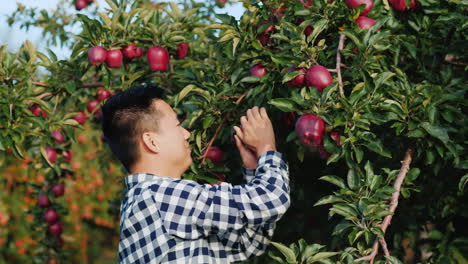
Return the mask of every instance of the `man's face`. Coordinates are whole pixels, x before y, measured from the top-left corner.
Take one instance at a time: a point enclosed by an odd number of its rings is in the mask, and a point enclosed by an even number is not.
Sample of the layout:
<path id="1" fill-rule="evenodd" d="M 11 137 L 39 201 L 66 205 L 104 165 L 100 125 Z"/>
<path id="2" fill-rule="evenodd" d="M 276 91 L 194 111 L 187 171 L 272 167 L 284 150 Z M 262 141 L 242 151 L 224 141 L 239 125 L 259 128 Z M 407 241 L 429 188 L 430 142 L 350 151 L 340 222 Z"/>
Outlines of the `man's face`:
<path id="1" fill-rule="evenodd" d="M 181 126 L 176 114 L 169 104 L 162 100 L 158 100 L 154 102 L 156 107 L 162 114 L 162 116 L 158 122 L 159 131 L 156 133 L 159 145 L 159 154 L 162 160 L 166 161 L 168 166 L 173 166 L 174 169 L 180 169 L 184 171 L 192 164 L 191 151 L 188 141 L 187 141 L 191 133 Z"/>

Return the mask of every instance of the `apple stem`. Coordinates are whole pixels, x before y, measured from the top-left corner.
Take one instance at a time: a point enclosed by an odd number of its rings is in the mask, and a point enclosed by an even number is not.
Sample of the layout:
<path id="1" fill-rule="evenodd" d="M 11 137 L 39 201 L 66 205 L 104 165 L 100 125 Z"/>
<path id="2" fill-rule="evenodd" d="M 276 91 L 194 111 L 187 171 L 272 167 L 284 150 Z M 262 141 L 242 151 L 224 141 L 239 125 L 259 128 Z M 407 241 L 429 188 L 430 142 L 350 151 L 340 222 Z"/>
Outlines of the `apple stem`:
<path id="1" fill-rule="evenodd" d="M 338 83 L 340 95 L 341 97 L 345 97 L 343 86 L 343 83 L 341 73 L 341 65 L 342 67 L 341 60 L 341 50 L 343 50 L 345 38 L 347 37 L 343 34 L 341 34 L 340 37 L 337 51 L 336 60 L 336 70 L 338 77 Z"/>
<path id="2" fill-rule="evenodd" d="M 402 184 L 409 170 L 409 167 L 412 161 L 413 151 L 410 149 L 408 149 L 405 154 L 404 160 L 402 161 L 402 165 L 400 169 L 399 173 L 394 183 L 393 187 L 396 191 L 392 194 L 389 211 L 393 213 L 385 217 L 383 222 L 380 226 L 385 236 L 386 230 L 390 224 L 391 220 L 398 205 L 398 200 L 400 193 Z M 375 240 L 373 245 L 373 249 L 370 255 L 366 256 L 360 258 L 355 260 L 355 262 L 364 261 L 368 261 L 372 264 L 378 252 L 379 244 L 381 245 L 385 256 L 390 256 L 384 236 L 379 238 Z M 388 264 L 389 262 L 387 259 L 386 263 Z"/>
<path id="3" fill-rule="evenodd" d="M 210 148 L 219 134 L 221 130 L 225 123 L 232 113 L 232 111 L 230 111 L 223 119 L 220 124 L 217 128 L 214 135 L 210 140 L 206 147 L 203 155 L 201 159 L 202 159 L 201 164 L 204 164 L 208 153 L 208 151 L 206 150 L 210 149 Z M 239 105 L 243 100 L 246 96 L 248 92 L 251 89 L 249 89 L 240 96 L 235 103 L 237 105 Z"/>

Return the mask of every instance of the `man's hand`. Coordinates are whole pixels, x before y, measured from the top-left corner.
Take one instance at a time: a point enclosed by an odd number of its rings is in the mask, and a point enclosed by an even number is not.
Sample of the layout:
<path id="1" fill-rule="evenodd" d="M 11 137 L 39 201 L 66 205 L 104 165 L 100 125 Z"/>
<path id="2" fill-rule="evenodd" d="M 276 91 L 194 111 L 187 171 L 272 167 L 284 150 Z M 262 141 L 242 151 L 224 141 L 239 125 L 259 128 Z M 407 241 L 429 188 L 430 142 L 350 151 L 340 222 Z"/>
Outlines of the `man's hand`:
<path id="1" fill-rule="evenodd" d="M 236 132 L 236 143 L 239 149 L 239 143 L 237 142 L 239 139 L 249 148 L 255 153 L 257 158 L 262 154 L 267 151 L 272 150 L 276 151 L 275 135 L 273 129 L 272 124 L 266 112 L 265 108 L 252 107 L 254 108 L 247 110 L 247 115 L 240 118 L 241 128 L 235 126 L 234 128 Z"/>
<path id="2" fill-rule="evenodd" d="M 250 169 L 256 169 L 257 167 L 257 158 L 254 152 L 245 147 L 238 135 L 234 135 L 236 143 L 237 146 L 242 160 L 245 168 Z"/>

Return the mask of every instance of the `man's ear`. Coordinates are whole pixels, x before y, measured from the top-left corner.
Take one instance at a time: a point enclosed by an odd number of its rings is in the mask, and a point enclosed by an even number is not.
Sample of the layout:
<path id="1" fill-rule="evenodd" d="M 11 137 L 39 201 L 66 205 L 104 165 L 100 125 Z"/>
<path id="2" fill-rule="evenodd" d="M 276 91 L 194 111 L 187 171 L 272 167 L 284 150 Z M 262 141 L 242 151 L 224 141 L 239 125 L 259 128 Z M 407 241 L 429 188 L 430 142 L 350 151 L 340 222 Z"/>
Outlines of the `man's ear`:
<path id="1" fill-rule="evenodd" d="M 156 133 L 152 132 L 144 132 L 142 135 L 142 142 L 145 148 L 150 151 L 156 153 L 160 152 L 158 138 Z"/>

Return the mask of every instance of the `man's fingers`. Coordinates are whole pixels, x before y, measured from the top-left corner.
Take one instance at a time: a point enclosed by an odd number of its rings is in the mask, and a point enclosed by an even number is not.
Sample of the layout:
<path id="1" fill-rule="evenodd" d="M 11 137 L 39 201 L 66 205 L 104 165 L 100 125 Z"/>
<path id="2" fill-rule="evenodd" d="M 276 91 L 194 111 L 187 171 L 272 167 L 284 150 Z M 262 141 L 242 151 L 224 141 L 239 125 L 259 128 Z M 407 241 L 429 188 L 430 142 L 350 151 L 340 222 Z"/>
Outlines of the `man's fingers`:
<path id="1" fill-rule="evenodd" d="M 262 119 L 260 115 L 259 109 L 256 105 L 255 107 L 253 107 L 251 112 L 253 117 L 256 119 L 254 120 L 260 121 Z"/>
<path id="2" fill-rule="evenodd" d="M 247 120 L 247 117 L 243 116 L 240 118 L 241 125 L 243 130 L 244 129 L 247 129 L 249 126 L 250 128 L 250 126 Z"/>
<path id="3" fill-rule="evenodd" d="M 239 127 L 235 126 L 234 125 L 234 129 L 236 133 L 236 135 L 240 137 L 240 139 L 243 139 L 244 137 L 244 135 L 242 131 Z"/>
<path id="4" fill-rule="evenodd" d="M 263 106 L 260 110 L 260 114 L 262 119 L 269 119 L 268 115 L 265 108 Z"/>
<path id="5" fill-rule="evenodd" d="M 250 123 L 251 122 L 255 120 L 254 115 L 253 117 L 252 109 L 248 109 L 246 113 L 247 119 Z"/>

